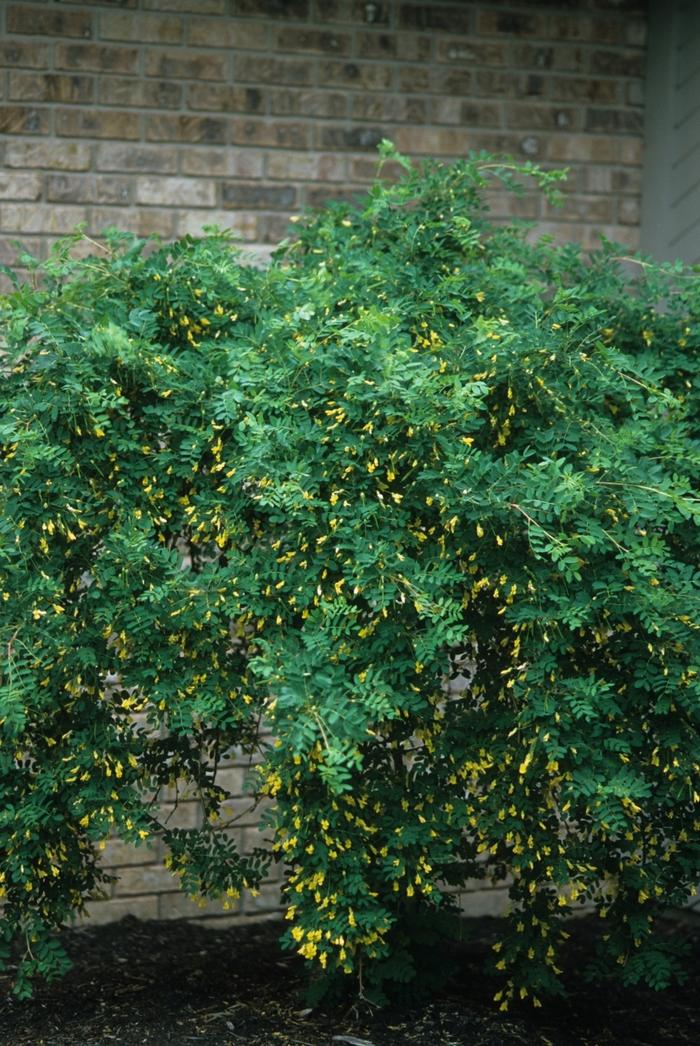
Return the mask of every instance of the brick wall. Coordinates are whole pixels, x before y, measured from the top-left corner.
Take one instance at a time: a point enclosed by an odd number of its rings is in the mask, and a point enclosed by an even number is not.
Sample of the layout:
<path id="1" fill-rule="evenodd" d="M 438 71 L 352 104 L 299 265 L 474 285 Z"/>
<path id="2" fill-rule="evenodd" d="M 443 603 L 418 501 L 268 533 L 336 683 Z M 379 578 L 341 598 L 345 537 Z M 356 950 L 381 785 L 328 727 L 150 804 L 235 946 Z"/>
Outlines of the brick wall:
<path id="1" fill-rule="evenodd" d="M 516 214 L 536 221 L 538 229 L 593 246 L 600 231 L 633 247 L 638 243 L 641 181 L 646 5 L 642 0 L 504 0 L 419 2 L 347 0 L 86 0 L 77 3 L 0 1 L 0 261 L 14 262 L 16 239 L 41 256 L 55 238 L 82 222 L 94 237 L 107 225 L 168 237 L 199 232 L 206 222 L 232 228 L 258 253 L 284 236 L 288 217 L 303 207 L 362 191 L 374 174 L 376 143 L 388 136 L 409 155 L 452 158 L 480 148 L 572 169 L 564 207 L 556 211 L 531 194 L 517 200 L 494 193 L 491 200 L 495 215 Z M 90 904 L 92 920 L 108 920 L 130 912 L 145 917 L 250 918 L 274 914 L 279 897 L 275 876 L 256 899 L 247 895 L 232 912 L 211 903 L 201 910 L 180 895 L 157 850 L 133 849 L 111 840 L 104 861 L 121 876 L 109 900 Z M 476 889 L 463 897 L 467 912 L 499 910 L 504 901 L 503 889 L 487 895 Z M 234 762 L 224 770 L 240 809 L 245 809 L 242 764 Z M 184 800 L 173 814 L 173 822 L 195 825 L 201 812 L 193 800 Z M 260 841 L 251 814 L 245 814 L 235 832 L 245 846 Z"/>
<path id="2" fill-rule="evenodd" d="M 288 216 L 298 209 L 363 189 L 373 175 L 375 146 L 386 135 L 409 154 L 454 157 L 479 148 L 573 168 L 566 205 L 558 212 L 531 196 L 511 203 L 494 196 L 495 213 L 503 215 L 508 207 L 558 235 L 593 243 L 599 229 L 631 246 L 638 241 L 645 21 L 643 0 L 543 0 L 539 2 L 365 2 L 361 0 L 88 0 L 77 2 L 0 2 L 0 129 L 3 133 L 0 181 L 0 261 L 13 262 L 16 238 L 41 255 L 51 240 L 83 221 L 92 236 L 109 224 L 168 237 L 199 231 L 207 221 L 234 228 L 249 244 L 273 244 L 284 235 Z"/>

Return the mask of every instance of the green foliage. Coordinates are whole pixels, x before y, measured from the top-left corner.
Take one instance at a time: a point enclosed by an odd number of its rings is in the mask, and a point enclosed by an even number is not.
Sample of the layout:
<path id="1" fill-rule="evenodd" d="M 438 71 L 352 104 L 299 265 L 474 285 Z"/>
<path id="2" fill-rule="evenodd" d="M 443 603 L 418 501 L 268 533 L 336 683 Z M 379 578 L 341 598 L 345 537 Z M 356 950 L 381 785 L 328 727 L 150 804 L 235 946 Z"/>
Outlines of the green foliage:
<path id="1" fill-rule="evenodd" d="M 326 984 L 351 974 L 367 997 L 381 1000 L 386 982 L 410 980 L 426 939 L 453 909 L 452 890 L 475 878 L 510 882 L 511 913 L 493 961 L 504 982 L 498 1002 L 561 991 L 557 962 L 567 914 L 591 901 L 608 926 L 596 970 L 663 988 L 680 970 L 652 933 L 662 908 L 683 902 L 699 881 L 700 655 L 698 372 L 700 285 L 692 272 L 620 258 L 610 243 L 590 256 L 488 221 L 481 192 L 494 176 L 515 189 L 526 174 L 550 194 L 559 175 L 478 156 L 452 166 L 411 167 L 395 186 L 378 182 L 360 204 L 335 204 L 302 219 L 265 273 L 245 268 L 220 234 L 146 251 L 142 242 L 114 236 L 104 257 L 50 262 L 40 291 L 21 287 L 5 302 L 6 378 L 2 386 L 0 577 L 3 671 L 0 832 L 8 934 L 45 935 L 100 884 L 94 846 L 112 830 L 129 839 L 162 836 L 189 892 L 217 895 L 260 881 L 264 857 L 238 855 L 217 818 L 216 764 L 234 746 L 261 753 L 257 793 L 273 800 L 267 814 L 277 856 L 288 864 L 286 945 L 300 951 Z M 175 832 L 158 818 L 158 792 L 177 778 L 197 789 L 207 816 L 207 831 Z"/>

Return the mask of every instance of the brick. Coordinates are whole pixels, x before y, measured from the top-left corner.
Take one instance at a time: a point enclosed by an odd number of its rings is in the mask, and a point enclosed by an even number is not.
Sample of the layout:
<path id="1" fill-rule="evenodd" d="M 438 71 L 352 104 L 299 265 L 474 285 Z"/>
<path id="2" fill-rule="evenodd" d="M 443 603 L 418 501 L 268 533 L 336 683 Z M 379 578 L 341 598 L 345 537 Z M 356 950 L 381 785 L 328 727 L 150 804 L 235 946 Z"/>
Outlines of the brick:
<path id="1" fill-rule="evenodd" d="M 426 2 L 420 5 L 403 3 L 399 6 L 398 17 L 398 25 L 404 29 L 431 30 L 442 30 L 454 33 L 466 34 L 473 30 L 473 16 L 471 11 L 456 7 Z"/>
<path id="2" fill-rule="evenodd" d="M 579 111 L 574 108 L 548 105 L 524 104 L 516 104 L 505 105 L 505 121 L 507 126 L 512 128 L 542 130 L 560 130 L 569 128 L 577 129 L 579 125 Z"/>
<path id="3" fill-rule="evenodd" d="M 281 52 L 301 52 L 326 55 L 330 54 L 345 55 L 350 53 L 351 39 L 349 34 L 315 29 L 298 28 L 286 26 L 277 30 L 274 37 L 274 49 Z"/>
<path id="4" fill-rule="evenodd" d="M 55 50 L 55 64 L 57 69 L 84 69 L 105 72 L 134 73 L 138 72 L 139 51 L 135 48 L 125 48 L 94 44 L 57 44 Z"/>
<path id="5" fill-rule="evenodd" d="M 316 91 L 312 90 L 273 90 L 269 94 L 270 113 L 274 115 L 295 115 L 309 117 L 343 118 L 347 116 L 349 100 L 345 92 Z"/>
<path id="6" fill-rule="evenodd" d="M 460 130 L 441 128 L 415 128 L 401 127 L 396 129 L 393 139 L 398 149 L 409 154 L 430 154 L 447 156 L 464 155 L 472 146 L 468 132 Z"/>
<path id="7" fill-rule="evenodd" d="M 286 18 L 300 20 L 307 19 L 310 13 L 310 5 L 309 0 L 232 0 L 232 11 L 234 15 L 282 18 Z"/>
<path id="8" fill-rule="evenodd" d="M 220 769 L 216 772 L 215 782 L 218 786 L 223 788 L 232 796 L 239 796 L 246 793 L 246 771 L 241 767 L 228 767 L 230 768 Z"/>
<path id="9" fill-rule="evenodd" d="M 296 205 L 297 191 L 293 186 L 269 186 L 253 183 L 230 182 L 222 185 L 222 203 L 224 207 L 230 207 L 236 209 L 288 209 Z"/>
<path id="10" fill-rule="evenodd" d="M 556 101 L 584 102 L 588 101 L 603 104 L 613 104 L 619 100 L 619 82 L 615 80 L 606 80 L 594 78 L 582 78 L 554 77 L 549 80 L 549 97 Z"/>
<path id="11" fill-rule="evenodd" d="M 235 21 L 228 19 L 197 19 L 189 21 L 187 42 L 190 46 L 219 48 L 264 50 L 267 46 L 267 25 L 263 23 L 254 23 Z"/>
<path id="12" fill-rule="evenodd" d="M 79 206 L 51 206 L 32 203 L 2 203 L 0 207 L 0 227 L 5 231 L 25 234 L 40 233 L 51 233 L 60 234 L 72 232 L 78 224 L 85 221 L 87 217 L 86 208 Z"/>
<path id="13" fill-rule="evenodd" d="M 501 120 L 501 109 L 499 104 L 479 101 L 468 102 L 458 98 L 437 98 L 431 102 L 431 122 L 438 124 L 459 124 L 470 127 L 499 127 Z"/>
<path id="14" fill-rule="evenodd" d="M 246 890 L 242 896 L 242 911 L 249 916 L 256 916 L 263 912 L 267 913 L 282 912 L 286 907 L 283 903 L 279 884 L 273 883 L 261 884 L 255 895 Z"/>
<path id="15" fill-rule="evenodd" d="M 99 100 L 101 104 L 164 109 L 181 107 L 183 89 L 179 84 L 170 81 L 148 80 L 136 80 L 126 77 L 100 77 L 98 82 L 99 88 Z"/>
<path id="16" fill-rule="evenodd" d="M 582 241 L 584 248 L 590 250 L 599 248 L 601 244 L 601 236 L 605 236 L 607 239 L 631 249 L 637 249 L 639 245 L 640 232 L 639 227 L 611 224 L 599 227 L 588 225 L 582 226 L 579 237 Z"/>
<path id="17" fill-rule="evenodd" d="M 641 220 L 641 200 L 637 197 L 623 197 L 618 200 L 617 207 L 617 222 L 627 225 L 639 225 Z"/>
<path id="18" fill-rule="evenodd" d="M 627 53 L 616 50 L 612 51 L 594 51 L 591 57 L 591 69 L 593 73 L 612 76 L 643 78 L 645 70 L 645 55 L 639 52 Z"/>
<path id="19" fill-rule="evenodd" d="M 47 179 L 46 199 L 54 202 L 99 203 L 128 203 L 130 199 L 130 180 L 122 176 L 83 174 L 50 174 Z"/>
<path id="20" fill-rule="evenodd" d="M 49 130 L 49 113 L 47 109 L 17 106 L 0 106 L 0 133 L 9 134 L 47 134 Z"/>
<path id="21" fill-rule="evenodd" d="M 643 106 L 645 103 L 645 81 L 630 81 L 625 86 L 625 100 L 629 106 Z"/>
<path id="22" fill-rule="evenodd" d="M 474 88 L 474 72 L 470 69 L 463 68 L 461 69 L 437 70 L 434 75 L 433 84 L 435 90 L 442 94 L 453 96 L 458 95 L 472 95 Z M 507 88 L 503 87 L 500 91 L 490 90 L 486 93 L 506 93 Z"/>
<path id="23" fill-rule="evenodd" d="M 574 196 L 565 192 L 560 207 L 546 202 L 544 209 L 545 217 L 551 220 L 561 219 L 571 221 L 598 223 L 610 223 L 613 219 L 613 212 L 614 202 L 612 198 L 603 195 L 585 196 Z"/>
<path id="24" fill-rule="evenodd" d="M 157 858 L 156 850 L 152 844 L 143 844 L 138 847 L 119 838 L 111 838 L 106 841 L 105 848 L 101 855 L 101 862 L 104 867 L 111 868 L 122 866 L 153 864 Z"/>
<path id="25" fill-rule="evenodd" d="M 17 239 L 13 234 L 10 238 L 0 237 L 0 262 L 9 266 L 19 272 L 18 257 L 21 251 L 25 250 L 37 258 L 45 256 L 43 250 L 45 241 L 39 238 L 33 238 L 22 235 L 22 243 L 18 243 Z M 9 282 L 4 286 L 10 290 Z"/>
<path id="26" fill-rule="evenodd" d="M 233 148 L 219 149 L 195 148 L 188 146 L 181 149 L 181 169 L 184 174 L 213 176 L 218 175 L 252 178 L 262 177 L 264 153 L 251 149 L 237 149 Z"/>
<path id="27" fill-rule="evenodd" d="M 92 16 L 88 12 L 57 10 L 55 4 L 48 8 L 42 8 L 37 5 L 13 4 L 8 7 L 6 14 L 6 27 L 8 32 L 13 33 L 30 34 L 80 38 L 90 38 L 92 34 Z"/>
<path id="28" fill-rule="evenodd" d="M 515 36 L 531 36 L 540 34 L 543 28 L 542 21 L 539 15 L 508 11 L 499 11 L 491 9 L 483 9 L 478 12 L 477 19 L 477 33 L 484 35 L 490 35 L 505 34 L 510 37 Z"/>
<path id="29" fill-rule="evenodd" d="M 356 54 L 364 58 L 396 58 L 398 47 L 397 34 L 385 32 L 367 32 L 356 35 Z"/>
<path id="30" fill-rule="evenodd" d="M 642 135 L 644 131 L 644 114 L 640 109 L 587 109 L 584 129 L 590 132 L 600 132 L 622 134 L 630 133 Z"/>
<path id="31" fill-rule="evenodd" d="M 179 888 L 179 880 L 165 867 L 161 864 L 130 867 L 122 869 L 114 889 L 114 898 L 120 898 L 135 895 L 153 894 L 169 892 Z"/>
<path id="32" fill-rule="evenodd" d="M 225 80 L 227 73 L 227 61 L 225 55 L 204 54 L 198 51 L 182 49 L 160 51 L 148 50 L 145 56 L 145 75 L 165 78 L 205 80 Z"/>
<path id="33" fill-rule="evenodd" d="M 148 204 L 202 207 L 211 207 L 217 202 L 214 182 L 198 178 L 191 178 L 150 176 L 142 176 L 137 179 L 135 200 L 139 204 Z"/>
<path id="34" fill-rule="evenodd" d="M 509 905 L 509 894 L 507 889 L 496 889 L 493 888 L 458 894 L 459 909 L 465 916 L 474 917 L 481 917 L 490 916 L 499 917 L 504 915 Z"/>
<path id="35" fill-rule="evenodd" d="M 207 14 L 220 15 L 224 13 L 226 5 L 225 0 L 143 0 L 143 7 L 148 10 L 169 11 L 203 15 Z"/>
<path id="36" fill-rule="evenodd" d="M 554 161 L 583 161 L 603 163 L 619 163 L 639 165 L 642 159 L 643 143 L 641 138 L 608 136 L 580 135 L 567 135 L 563 134 L 551 138 L 549 149 L 549 158 Z"/>
<path id="37" fill-rule="evenodd" d="M 636 18 L 628 18 L 625 21 L 625 27 L 626 43 L 630 45 L 642 48 L 646 46 L 648 33 L 648 17 Z"/>
<path id="38" fill-rule="evenodd" d="M 5 200 L 38 200 L 42 190 L 42 179 L 40 175 L 34 172 L 24 173 L 0 171 L 0 199 Z"/>
<path id="39" fill-rule="evenodd" d="M 215 210 L 203 212 L 187 210 L 174 213 L 177 217 L 177 231 L 179 236 L 185 235 L 202 236 L 203 225 L 215 225 L 222 229 L 229 229 L 244 240 L 252 242 L 258 240 L 258 216 L 249 212 L 237 213 L 233 211 Z"/>
<path id="40" fill-rule="evenodd" d="M 102 144 L 97 147 L 96 167 L 97 171 L 139 171 L 159 173 L 173 173 L 177 171 L 177 154 L 175 149 L 159 146 L 132 145 L 126 146 L 116 143 Z"/>
<path id="41" fill-rule="evenodd" d="M 437 61 L 442 62 L 464 62 L 477 65 L 500 66 L 506 64 L 507 49 L 505 45 L 497 42 L 490 42 L 478 41 L 471 38 L 459 39 L 449 39 L 439 40 L 437 44 Z"/>
<path id="42" fill-rule="evenodd" d="M 345 179 L 345 161 L 344 157 L 328 154 L 310 153 L 286 151 L 282 152 L 272 152 L 267 155 L 265 170 L 266 177 L 274 180 L 285 179 L 300 180 L 341 181 Z"/>
<path id="43" fill-rule="evenodd" d="M 86 170 L 90 167 L 91 149 L 89 145 L 81 143 L 36 142 L 13 141 L 7 143 L 5 149 L 5 166 L 18 168 L 31 167 L 65 170 Z"/>
<path id="44" fill-rule="evenodd" d="M 146 14 L 134 14 L 117 11 L 102 12 L 100 19 L 100 38 L 109 40 L 132 41 L 138 43 L 181 43 L 184 36 L 184 24 L 183 19 L 168 15 Z"/>
<path id="45" fill-rule="evenodd" d="M 91 103 L 94 98 L 94 82 L 93 77 L 82 75 L 73 75 L 32 72 L 13 72 L 9 73 L 9 99 L 22 101 L 69 102 Z"/>
<path id="46" fill-rule="evenodd" d="M 367 90 L 382 90 L 387 89 L 392 85 L 393 75 L 393 67 L 389 64 L 385 65 L 376 63 L 322 61 L 319 68 L 319 81 L 325 85 L 338 85 L 346 87 L 355 87 Z"/>
<path id="47" fill-rule="evenodd" d="M 375 120 L 397 122 L 404 122 L 408 121 L 417 124 L 427 123 L 428 117 L 428 100 L 424 98 L 411 98 L 404 95 L 371 94 L 369 95 L 357 95 L 352 99 L 351 108 L 352 116 L 358 120 Z"/>
<path id="48" fill-rule="evenodd" d="M 428 91 L 432 89 L 431 71 L 428 67 L 412 65 L 414 66 L 399 66 L 398 71 L 398 82 L 397 86 L 399 90 L 414 93 L 421 91 Z"/>
<path id="49" fill-rule="evenodd" d="M 89 901 L 86 905 L 85 914 L 77 918 L 78 925 L 101 925 L 121 919 L 128 915 L 141 919 L 154 919 L 158 917 L 158 897 L 138 897 L 97 901 Z"/>
<path id="50" fill-rule="evenodd" d="M 245 144 L 297 149 L 311 148 L 311 124 L 294 121 L 266 122 L 261 120 L 247 119 L 233 119 L 232 128 L 232 143 L 237 144 Z"/>
<path id="51" fill-rule="evenodd" d="M 540 210 L 540 199 L 535 195 L 516 196 L 511 193 L 504 193 L 496 191 L 487 191 L 482 195 L 492 217 L 512 217 L 529 220 L 538 219 Z"/>
<path id="52" fill-rule="evenodd" d="M 641 194 L 642 190 L 642 172 L 640 169 L 621 168 L 610 170 L 610 180 L 611 190 L 616 193 L 630 193 Z"/>
<path id="53" fill-rule="evenodd" d="M 510 63 L 512 67 L 545 71 L 550 70 L 558 72 L 588 72 L 589 60 L 589 50 L 583 47 L 561 45 L 547 46 L 539 44 L 519 43 L 512 43 L 510 50 Z"/>
<path id="54" fill-rule="evenodd" d="M 11 67 L 44 68 L 48 66 L 49 52 L 47 45 L 16 41 L 0 43 L 0 67 L 5 68 Z"/>
<path id="55" fill-rule="evenodd" d="M 236 55 L 233 74 L 236 82 L 249 82 L 253 84 L 266 83 L 277 85 L 284 84 L 308 86 L 313 80 L 313 68 L 307 59 L 289 59 L 270 56 Z"/>
<path id="56" fill-rule="evenodd" d="M 212 84 L 191 84 L 188 89 L 187 97 L 188 107 L 195 110 L 254 113 L 263 112 L 265 105 L 265 95 L 256 87 L 233 87 L 228 85 Z"/>
<path id="57" fill-rule="evenodd" d="M 364 157 L 349 157 L 349 181 L 356 182 L 374 181 L 377 177 L 377 159 Z M 382 181 L 395 181 L 404 176 L 405 172 L 399 164 L 387 163 L 382 166 L 381 177 Z"/>
<path id="58" fill-rule="evenodd" d="M 294 233 L 294 229 L 289 226 L 289 216 L 282 214 L 268 213 L 261 216 L 259 220 L 259 236 L 264 243 L 271 244 L 277 244 L 289 235 Z"/>
<path id="59" fill-rule="evenodd" d="M 385 129 L 374 127 L 343 127 L 323 125 L 318 128 L 318 144 L 325 149 L 368 149 L 375 150 L 386 135 Z"/>
<path id="60" fill-rule="evenodd" d="M 305 196 L 307 205 L 314 208 L 321 207 L 332 201 L 347 202 L 353 204 L 366 193 L 366 187 L 362 186 L 340 188 L 336 186 L 315 185 L 306 187 Z M 284 232 L 281 231 L 279 239 Z"/>
<path id="61" fill-rule="evenodd" d="M 158 909 L 157 918 L 162 919 L 201 918 L 205 915 L 212 915 L 227 914 L 223 906 L 225 900 L 213 900 L 196 902 L 180 892 L 160 893 L 157 898 Z M 239 902 L 228 900 L 231 907 L 237 910 Z"/>
<path id="62" fill-rule="evenodd" d="M 208 117 L 177 115 L 159 115 L 146 117 L 146 136 L 149 141 L 199 142 L 213 144 L 224 144 L 227 136 L 227 119 Z"/>
<path id="63" fill-rule="evenodd" d="M 366 0 L 316 0 L 315 11 L 317 20 L 321 22 L 348 23 L 366 26 Z M 388 26 L 392 16 L 393 12 L 389 2 L 376 2 L 375 6 L 373 26 Z"/>
<path id="64" fill-rule="evenodd" d="M 132 113 L 125 111 L 108 110 L 58 109 L 56 113 L 56 132 L 59 136 L 74 137 L 87 137 L 117 139 L 137 139 L 139 135 L 138 118 Z"/>

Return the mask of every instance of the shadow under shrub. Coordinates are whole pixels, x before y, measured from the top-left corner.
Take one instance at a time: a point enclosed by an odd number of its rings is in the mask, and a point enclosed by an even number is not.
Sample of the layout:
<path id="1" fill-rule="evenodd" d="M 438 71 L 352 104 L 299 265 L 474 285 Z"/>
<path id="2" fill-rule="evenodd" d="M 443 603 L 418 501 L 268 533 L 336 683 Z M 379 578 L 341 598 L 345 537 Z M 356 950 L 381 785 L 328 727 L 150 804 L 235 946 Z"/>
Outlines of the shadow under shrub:
<path id="1" fill-rule="evenodd" d="M 113 236 L 103 257 L 49 262 L 40 290 L 23 286 L 5 300 L 1 447 L 0 606 L 3 650 L 0 842 L 5 936 L 27 939 L 21 980 L 62 967 L 49 933 L 100 884 L 94 846 L 112 830 L 129 839 L 163 836 L 171 865 L 191 893 L 217 896 L 257 884 L 265 868 L 264 854 L 238 855 L 219 816 L 216 764 L 234 745 L 263 754 L 255 788 L 274 801 L 267 816 L 276 855 L 288 864 L 286 944 L 306 957 L 324 988 L 337 978 L 376 1001 L 391 981 L 410 981 L 432 915 L 450 913 L 452 892 L 470 878 L 512 879 L 509 926 L 492 959 L 504 982 L 496 1001 L 557 993 L 564 918 L 587 899 L 607 922 L 595 972 L 662 987 L 682 971 L 677 957 L 653 934 L 657 913 L 685 901 L 698 882 L 700 600 L 697 397 L 700 297 L 696 273 L 621 258 L 610 243 L 591 255 L 489 222 L 479 197 L 489 178 L 533 177 L 549 193 L 558 175 L 483 157 L 413 170 L 395 186 L 378 183 L 358 205 L 336 204 L 303 219 L 264 273 L 240 265 L 227 238 L 215 234 L 143 253 L 143 243 Z M 187 779 L 205 805 L 206 830 L 169 830 L 156 809 L 160 788 Z"/>

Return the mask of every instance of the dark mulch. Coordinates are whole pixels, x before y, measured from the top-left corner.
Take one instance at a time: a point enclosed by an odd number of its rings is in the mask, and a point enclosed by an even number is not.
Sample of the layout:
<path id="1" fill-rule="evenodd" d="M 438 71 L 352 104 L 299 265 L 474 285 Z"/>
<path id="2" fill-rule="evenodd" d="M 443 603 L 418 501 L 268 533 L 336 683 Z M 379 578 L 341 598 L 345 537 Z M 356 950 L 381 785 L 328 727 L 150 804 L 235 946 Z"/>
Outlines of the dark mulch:
<path id="1" fill-rule="evenodd" d="M 133 1046 L 202 1043 L 220 1046 L 352 1046 L 362 1041 L 373 1046 L 507 1046 L 513 1044 L 552 1046 L 626 1044 L 638 1046 L 700 1043 L 700 918 L 688 916 L 665 924 L 665 933 L 682 935 L 691 943 L 688 984 L 659 994 L 646 990 L 622 990 L 615 985 L 589 986 L 577 976 L 599 931 L 595 920 L 588 918 L 574 921 L 567 963 L 568 999 L 535 1011 L 522 1010 L 508 1015 L 497 1013 L 490 1001 L 495 985 L 483 972 L 484 960 L 498 931 L 494 919 L 465 920 L 465 943 L 440 954 L 445 967 L 445 987 L 425 1000 L 403 1008 L 361 1013 L 322 1006 L 309 1012 L 304 1000 L 301 962 L 276 947 L 281 924 L 268 922 L 218 931 L 184 921 L 143 923 L 131 917 L 107 926 L 68 931 L 63 936 L 76 965 L 62 982 L 38 988 L 34 1000 L 19 1003 L 7 996 L 8 979 L 0 979 L 0 1043 L 4 1046 Z"/>

